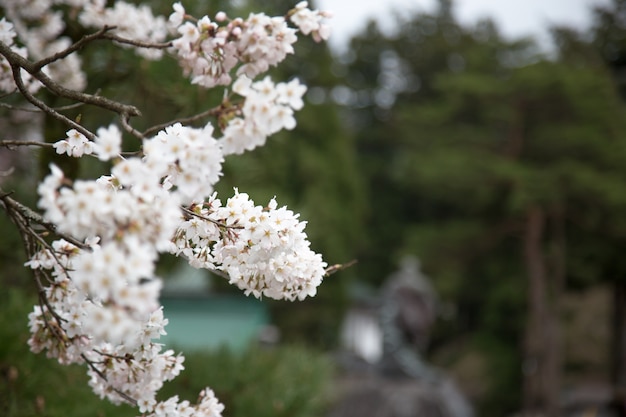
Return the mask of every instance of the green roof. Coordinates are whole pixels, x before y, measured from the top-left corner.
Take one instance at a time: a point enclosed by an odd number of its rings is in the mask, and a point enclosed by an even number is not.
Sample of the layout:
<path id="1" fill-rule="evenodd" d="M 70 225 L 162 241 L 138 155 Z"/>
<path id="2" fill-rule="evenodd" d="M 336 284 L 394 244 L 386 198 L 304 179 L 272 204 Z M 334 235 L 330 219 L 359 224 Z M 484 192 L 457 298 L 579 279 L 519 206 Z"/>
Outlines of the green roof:
<path id="1" fill-rule="evenodd" d="M 267 308 L 259 300 L 242 296 L 221 296 L 214 295 L 199 297 L 164 297 L 160 300 L 164 308 L 164 315 L 170 321 L 166 327 L 167 335 L 162 337 L 159 342 L 164 343 L 167 347 L 188 350 L 214 349 L 222 346 L 226 346 L 236 351 L 240 351 L 256 340 L 261 329 L 269 324 L 269 319 Z"/>

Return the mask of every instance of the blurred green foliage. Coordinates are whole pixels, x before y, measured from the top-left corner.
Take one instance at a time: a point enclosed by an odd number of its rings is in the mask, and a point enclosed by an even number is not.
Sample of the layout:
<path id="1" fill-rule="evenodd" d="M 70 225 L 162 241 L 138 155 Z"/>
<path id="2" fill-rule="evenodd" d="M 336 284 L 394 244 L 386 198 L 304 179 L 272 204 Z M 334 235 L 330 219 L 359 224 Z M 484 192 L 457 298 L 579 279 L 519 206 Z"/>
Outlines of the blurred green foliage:
<path id="1" fill-rule="evenodd" d="M 332 387 L 331 378 L 333 369 L 328 359 L 310 349 L 294 346 L 283 346 L 276 349 L 253 347 L 241 354 L 235 354 L 225 349 L 213 352 L 201 351 L 186 354 L 185 369 L 175 380 L 168 382 L 158 395 L 163 401 L 174 394 L 195 404 L 198 393 L 207 386 L 213 389 L 226 408 L 225 415 L 233 417 L 256 416 L 274 416 L 311 417 L 321 415 L 327 406 Z M 29 336 L 27 315 L 36 301 L 35 297 L 17 289 L 0 292 L 0 414 L 4 417 L 23 417 L 39 415 L 51 417 L 105 416 L 134 416 L 138 414 L 135 408 L 125 405 L 116 406 L 95 396 L 87 384 L 86 367 L 77 365 L 63 366 L 41 354 L 30 353 L 26 342 Z"/>
<path id="2" fill-rule="evenodd" d="M 524 259 L 526 216 L 533 207 L 540 207 L 548 214 L 540 248 L 547 270 L 548 304 L 558 305 L 558 291 L 579 291 L 602 282 L 625 279 L 626 271 L 621 254 L 626 242 L 624 215 L 626 204 L 626 113 L 615 81 L 590 38 L 563 28 L 554 29 L 556 53 L 543 56 L 530 39 L 506 40 L 491 20 L 465 25 L 455 18 L 453 1 L 440 0 L 435 11 L 398 17 L 395 34 L 385 35 L 374 23 L 352 40 L 347 55 L 347 74 L 344 81 L 351 92 L 352 118 L 361 172 L 367 184 L 367 239 L 360 247 L 358 276 L 379 285 L 402 254 L 418 254 L 444 302 L 451 303 L 452 319 L 437 327 L 431 349 L 434 356 L 445 350 L 445 365 L 454 367 L 453 350 L 459 363 L 470 354 L 481 355 L 485 364 L 481 374 L 487 387 L 476 400 L 480 415 L 503 415 L 519 410 L 522 400 L 522 365 L 524 358 L 524 334 L 529 317 L 528 272 Z"/>
<path id="3" fill-rule="evenodd" d="M 358 259 L 358 265 L 326 279 L 317 297 L 299 303 L 269 302 L 273 321 L 279 325 L 286 341 L 335 348 L 343 311 L 350 302 L 347 289 L 358 280 L 378 288 L 404 253 L 418 254 L 447 307 L 447 318 L 436 326 L 430 354 L 440 364 L 451 367 L 476 354 L 485 366 L 471 376 L 486 386 L 476 400 L 481 415 L 504 415 L 520 408 L 522 386 L 523 332 L 527 317 L 527 272 L 521 254 L 524 217 L 530 207 L 541 206 L 550 215 L 542 250 L 553 266 L 565 244 L 564 291 L 583 291 L 602 282 L 623 285 L 626 263 L 622 255 L 626 242 L 626 137 L 624 103 L 625 33 L 619 18 L 626 3 L 619 0 L 597 12 L 597 28 L 586 34 L 565 28 L 554 28 L 555 52 L 544 56 L 530 39 L 505 40 L 492 20 L 463 25 L 454 17 L 454 2 L 441 0 L 436 11 L 399 16 L 396 34 L 383 34 L 373 23 L 354 39 L 342 57 L 333 56 L 326 46 L 305 39 L 296 44 L 296 54 L 272 72 L 276 79 L 299 78 L 315 92 L 297 115 L 297 130 L 274 135 L 262 149 L 227 159 L 218 191 L 225 199 L 236 185 L 262 205 L 273 196 L 307 219 L 312 246 L 332 264 Z M 235 414 L 313 415 L 321 409 L 328 368 L 319 357 L 301 350 L 251 350 L 241 357 L 223 351 L 208 355 L 191 353 L 179 384 L 165 388 L 171 395 L 182 389 L 191 400 L 204 385 L 212 385 Z M 180 80 L 177 64 L 171 59 L 138 65 L 132 52 L 104 44 L 84 50 L 84 65 L 90 76 L 89 91 L 137 105 L 145 116 L 132 122 L 139 129 L 210 108 L 221 100 L 221 91 L 206 92 Z M 78 389 L 83 369 L 63 368 L 25 351 L 25 335 L 0 338 L 3 399 L 20 392 L 23 415 L 35 412 L 34 398 L 47 393 L 42 387 L 30 388 L 23 376 L 40 370 L 73 383 L 53 383 L 67 390 Z M 15 261 L 20 245 L 16 234 L 6 232 L 0 240 L 2 283 L 23 282 L 22 259 Z M 282 14 L 293 3 L 277 0 L 265 3 L 238 0 L 236 9 L 225 7 L 231 15 L 256 11 Z M 111 123 L 114 116 L 80 107 L 68 116 L 80 116 L 89 129 Z M 2 317 L 2 331 L 26 330 L 26 311 Z M 78 177 L 103 171 L 105 165 L 72 161 L 65 165 Z M 214 13 L 228 2 L 182 2 L 194 14 Z M 10 292 L 0 308 L 15 309 L 20 303 L 33 304 L 18 293 Z M 64 134 L 64 127 L 48 125 L 46 140 L 56 141 Z M 151 5 L 167 15 L 169 2 L 154 1 Z M 59 158 L 52 153 L 41 158 L 42 176 L 50 160 Z M 2 231 L 12 229 L 5 217 L 0 217 Z M 86 393 L 70 392 L 70 398 L 90 398 Z M 13 363 L 18 371 L 18 380 L 11 380 Z M 127 141 L 127 151 L 137 148 L 137 142 Z M 235 291 L 224 282 L 219 291 Z M 68 31 L 76 38 L 82 34 L 72 28 Z M 46 408 L 56 400 L 46 397 Z M 94 410 L 110 411 L 99 404 Z"/>
<path id="4" fill-rule="evenodd" d="M 159 396 L 164 399 L 172 395 L 178 395 L 182 399 L 194 402 L 200 390 L 207 386 L 211 387 L 226 407 L 225 415 L 236 417 L 254 416 L 265 417 L 285 417 L 289 416 L 312 417 L 322 415 L 329 402 L 332 385 L 331 379 L 332 367 L 330 362 L 327 358 L 308 349 L 294 346 L 275 348 L 252 347 L 242 354 L 236 354 L 226 349 L 220 349 L 212 353 L 193 352 L 185 354 L 185 371 L 175 380 L 166 384 Z"/>

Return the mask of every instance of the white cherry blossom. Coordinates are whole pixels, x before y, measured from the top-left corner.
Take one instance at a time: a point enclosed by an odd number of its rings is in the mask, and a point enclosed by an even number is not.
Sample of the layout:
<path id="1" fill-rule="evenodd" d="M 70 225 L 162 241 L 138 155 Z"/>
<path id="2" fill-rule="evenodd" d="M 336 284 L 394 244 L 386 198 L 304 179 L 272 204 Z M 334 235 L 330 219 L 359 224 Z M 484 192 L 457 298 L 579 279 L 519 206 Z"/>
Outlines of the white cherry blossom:
<path id="1" fill-rule="evenodd" d="M 194 267 L 218 271 L 247 295 L 297 301 L 315 295 L 327 270 L 321 255 L 312 251 L 299 215 L 271 200 L 265 207 L 255 204 L 246 193 L 237 192 L 222 205 L 213 188 L 222 176 L 223 158 L 262 146 L 271 134 L 296 127 L 294 112 L 301 109 L 306 88 L 296 79 L 277 83 L 268 77 L 254 80 L 293 53 L 298 34 L 311 35 L 316 40 L 328 38 L 327 13 L 310 10 L 303 1 L 282 18 L 254 12 L 246 18 L 230 18 L 224 11 L 197 19 L 188 15 L 181 3 L 175 3 L 170 17 L 156 16 L 148 6 L 119 1 L 81 0 L 0 0 L 0 41 L 24 58 L 34 61 L 67 51 L 73 41 L 63 35 L 69 20 L 87 31 L 108 27 L 113 35 L 136 43 L 155 44 L 173 38 L 168 53 L 174 55 L 193 84 L 206 88 L 225 86 L 222 118 L 198 128 L 175 122 L 147 139 L 131 128 L 124 113 L 121 126 L 141 140 L 141 150 L 135 157 L 122 154 L 123 132 L 113 123 L 89 133 L 89 127 L 68 130 L 65 137 L 52 145 L 56 152 L 78 158 L 91 154 L 108 163 L 111 171 L 99 178 L 71 180 L 55 164 L 36 189 L 45 227 L 68 239 L 40 240 L 41 248 L 24 264 L 43 278 L 41 290 L 46 302 L 33 308 L 28 323 L 31 335 L 27 343 L 33 352 L 42 352 L 64 364 L 88 362 L 89 384 L 96 394 L 115 403 L 131 402 L 147 417 L 220 417 L 224 408 L 209 387 L 201 391 L 196 405 L 175 396 L 160 402 L 155 397 L 164 382 L 175 378 L 183 369 L 184 358 L 158 343 L 168 323 L 159 302 L 162 283 L 154 268 L 161 254 L 168 251 L 184 258 Z M 41 72 L 65 88 L 81 92 L 87 85 L 78 50 L 44 65 Z M 9 93 L 17 90 L 13 70 L 5 57 L 0 55 L 0 92 Z M 144 48 L 117 41 L 118 47 L 134 49 L 142 58 L 160 59 L 164 46 Z M 29 93 L 34 93 L 43 86 L 23 69 L 19 73 Z"/>

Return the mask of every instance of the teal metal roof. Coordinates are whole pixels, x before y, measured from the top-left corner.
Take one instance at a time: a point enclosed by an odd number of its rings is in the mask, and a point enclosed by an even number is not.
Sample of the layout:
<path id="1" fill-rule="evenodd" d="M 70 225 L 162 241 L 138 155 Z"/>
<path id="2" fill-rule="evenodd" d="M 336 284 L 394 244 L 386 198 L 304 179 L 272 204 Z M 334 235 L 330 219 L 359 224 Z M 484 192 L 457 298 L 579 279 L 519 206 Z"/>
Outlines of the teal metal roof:
<path id="1" fill-rule="evenodd" d="M 159 341 L 168 347 L 186 350 L 214 349 L 224 345 L 236 351 L 240 351 L 256 340 L 261 329 L 269 324 L 269 315 L 266 307 L 259 300 L 242 296 L 220 296 L 215 295 L 200 297 L 164 297 L 160 300 L 164 308 L 164 315 L 170 321 L 166 327 L 167 335 L 162 337 Z"/>

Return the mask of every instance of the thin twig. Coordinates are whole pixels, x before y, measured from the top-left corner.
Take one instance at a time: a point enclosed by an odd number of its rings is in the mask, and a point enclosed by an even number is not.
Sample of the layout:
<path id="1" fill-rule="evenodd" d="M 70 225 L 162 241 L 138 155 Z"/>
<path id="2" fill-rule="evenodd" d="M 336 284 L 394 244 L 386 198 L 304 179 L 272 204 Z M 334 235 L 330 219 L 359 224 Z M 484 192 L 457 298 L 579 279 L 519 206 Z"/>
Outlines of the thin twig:
<path id="1" fill-rule="evenodd" d="M 37 113 L 41 112 L 42 110 L 38 108 L 26 107 L 22 107 L 16 106 L 6 103 L 0 102 L 0 107 L 6 108 L 12 110 L 24 112 L 28 112 Z M 79 107 L 84 106 L 84 103 L 75 103 L 70 105 L 55 107 L 52 108 L 57 111 L 62 111 L 74 109 Z"/>
<path id="2" fill-rule="evenodd" d="M 123 128 L 128 132 L 134 136 L 140 139 L 144 139 L 144 135 L 142 133 L 135 129 L 131 126 L 129 121 L 130 117 L 128 114 L 125 113 L 120 115 L 121 123 Z"/>
<path id="3" fill-rule="evenodd" d="M 158 125 L 151 127 L 143 132 L 144 137 L 150 136 L 159 131 L 176 123 L 189 124 L 197 121 L 209 116 L 217 116 L 224 111 L 224 105 L 220 105 L 216 107 L 197 114 L 189 117 L 175 119 Z"/>
<path id="4" fill-rule="evenodd" d="M 71 45 L 65 49 L 54 54 L 48 57 L 42 59 L 33 63 L 33 69 L 37 72 L 41 70 L 45 66 L 49 64 L 64 58 L 75 52 L 79 50 L 88 43 L 97 39 L 102 39 L 105 33 L 115 28 L 115 27 L 105 25 L 103 28 L 94 33 L 87 35 L 83 36 L 80 40 Z"/>
<path id="5" fill-rule="evenodd" d="M 4 140 L 0 141 L 0 147 L 5 147 L 10 148 L 14 146 L 32 146 L 49 147 L 53 147 L 52 143 L 36 141 L 9 140 Z"/>
<path id="6" fill-rule="evenodd" d="M 41 244 L 41 237 L 28 225 L 29 221 L 22 213 L 12 210 L 7 210 L 7 213 L 20 232 L 26 254 L 30 259 L 37 251 L 37 240 Z M 53 328 L 44 315 L 45 324 L 49 331 L 56 336 L 59 340 L 64 341 L 64 338 L 58 334 L 58 328 L 62 328 L 60 324 L 63 320 L 52 307 L 47 298 L 45 289 L 39 276 L 44 273 L 40 269 L 33 270 L 36 285 L 38 290 L 39 302 L 41 306 L 46 308 L 56 321 L 58 325 Z M 47 243 L 43 240 L 43 245 L 54 255 Z M 6 209 L 6 200 L 2 199 Z M 50 281 L 47 276 L 46 279 Z"/>
<path id="7" fill-rule="evenodd" d="M 158 43 L 147 42 L 129 39 L 118 36 L 110 33 L 106 33 L 99 38 L 106 39 L 114 41 L 119 43 L 126 44 L 142 48 L 157 49 L 166 49 L 172 46 L 172 42 Z"/>
<path id="8" fill-rule="evenodd" d="M 82 353 L 81 356 L 85 361 L 90 368 L 103 380 L 108 383 L 108 379 L 106 375 L 99 369 L 95 366 L 95 362 L 88 359 L 84 353 Z M 115 387 L 109 386 L 111 389 L 131 405 L 136 406 L 138 405 L 137 401 L 126 393 L 122 391 Z"/>
<path id="9" fill-rule="evenodd" d="M 357 260 L 355 259 L 343 264 L 335 264 L 328 267 L 325 271 L 325 276 L 329 276 L 337 272 L 352 266 L 356 264 Z"/>
<path id="10" fill-rule="evenodd" d="M 226 224 L 210 218 L 201 214 L 195 212 L 184 207 L 181 207 L 182 211 L 187 214 L 191 216 L 197 217 L 201 219 L 212 223 L 216 225 L 221 228 L 232 229 L 244 229 L 244 226 L 234 225 L 228 225 Z"/>
<path id="11" fill-rule="evenodd" d="M 6 207 L 20 213 L 26 220 L 39 224 L 49 231 L 54 233 L 65 240 L 81 249 L 90 249 L 89 246 L 71 236 L 58 232 L 56 225 L 53 224 L 43 219 L 43 217 L 28 207 L 22 204 L 10 197 L 10 193 L 1 193 L 0 198 Z"/>

